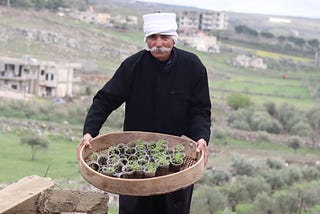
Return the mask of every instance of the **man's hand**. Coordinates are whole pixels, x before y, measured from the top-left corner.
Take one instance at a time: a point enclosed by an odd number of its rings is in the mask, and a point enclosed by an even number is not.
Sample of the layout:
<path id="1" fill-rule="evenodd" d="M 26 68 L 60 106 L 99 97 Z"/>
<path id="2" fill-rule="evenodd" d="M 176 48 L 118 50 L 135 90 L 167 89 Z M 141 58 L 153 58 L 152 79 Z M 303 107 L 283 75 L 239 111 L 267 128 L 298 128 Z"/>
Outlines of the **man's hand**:
<path id="1" fill-rule="evenodd" d="M 204 166 L 206 166 L 208 161 L 208 149 L 207 142 L 203 139 L 201 139 L 197 141 L 198 146 L 197 147 L 196 151 L 198 152 L 202 151 L 204 154 Z"/>
<path id="2" fill-rule="evenodd" d="M 91 147 L 91 146 L 90 142 L 92 138 L 92 136 L 88 133 L 86 133 L 83 137 L 82 141 L 78 144 L 77 151 L 77 157 L 78 161 L 80 158 L 80 152 L 82 147 L 85 146 L 89 146 L 90 149 Z"/>

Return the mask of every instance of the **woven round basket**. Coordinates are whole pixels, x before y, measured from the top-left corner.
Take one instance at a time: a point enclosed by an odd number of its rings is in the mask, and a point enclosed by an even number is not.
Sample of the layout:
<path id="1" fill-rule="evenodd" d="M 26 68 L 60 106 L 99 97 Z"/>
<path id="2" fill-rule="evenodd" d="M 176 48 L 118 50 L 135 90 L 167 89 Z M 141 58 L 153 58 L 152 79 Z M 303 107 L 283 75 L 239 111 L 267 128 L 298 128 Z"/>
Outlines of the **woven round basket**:
<path id="1" fill-rule="evenodd" d="M 196 151 L 197 143 L 186 137 L 180 137 L 169 135 L 150 132 L 144 132 L 128 131 L 126 132 L 111 133 L 98 136 L 91 141 L 91 148 L 87 147 L 82 147 L 80 152 L 79 167 L 81 175 L 91 184 L 99 189 L 112 193 L 118 194 L 129 195 L 143 196 L 161 194 L 171 192 L 188 186 L 200 179 L 203 173 L 204 165 L 203 153 L 197 153 Z M 104 175 L 94 170 L 88 166 L 87 161 L 90 156 L 94 152 L 98 152 L 111 146 L 115 146 L 120 143 L 124 143 L 126 144 L 134 140 L 142 140 L 147 142 L 160 140 L 164 140 L 168 141 L 169 146 L 173 146 L 176 144 L 184 144 L 186 156 L 182 169 L 178 172 L 166 175 L 150 178 L 135 179 L 117 178 Z"/>

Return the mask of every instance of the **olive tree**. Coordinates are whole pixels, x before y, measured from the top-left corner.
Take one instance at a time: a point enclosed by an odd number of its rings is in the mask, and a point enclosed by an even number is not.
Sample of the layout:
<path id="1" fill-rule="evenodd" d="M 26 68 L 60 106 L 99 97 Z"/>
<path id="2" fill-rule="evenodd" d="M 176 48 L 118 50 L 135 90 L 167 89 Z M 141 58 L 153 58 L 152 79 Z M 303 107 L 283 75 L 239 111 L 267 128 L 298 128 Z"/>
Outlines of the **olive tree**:
<path id="1" fill-rule="evenodd" d="M 35 155 L 37 150 L 38 151 L 40 149 L 47 149 L 50 142 L 46 138 L 38 136 L 26 136 L 28 137 L 23 137 L 20 139 L 20 143 L 23 144 L 30 146 L 31 150 L 31 159 L 32 161 L 35 160 Z"/>
<path id="2" fill-rule="evenodd" d="M 279 134 L 281 132 L 282 128 L 282 126 L 280 122 L 274 118 L 269 114 L 265 111 L 256 111 L 251 115 L 250 120 L 250 125 L 252 130 L 259 131 L 265 131 L 269 133 L 275 133 Z"/>
<path id="3" fill-rule="evenodd" d="M 275 213 L 279 213 L 283 214 L 288 213 L 298 213 L 299 209 L 299 201 L 300 203 L 299 197 L 295 194 L 286 193 L 285 191 L 282 191 L 274 195 L 275 203 Z"/>
<path id="4" fill-rule="evenodd" d="M 271 195 L 265 192 L 261 192 L 263 193 L 259 193 L 255 198 L 254 205 L 254 209 L 255 209 L 257 213 L 266 214 L 273 214 L 274 212 L 273 213 L 274 200 Z"/>
<path id="5" fill-rule="evenodd" d="M 267 183 L 271 186 L 271 189 L 272 191 L 280 189 L 286 186 L 286 181 L 285 177 L 282 173 L 281 170 L 273 169 L 270 169 L 263 171 L 262 175 Z"/>
<path id="6" fill-rule="evenodd" d="M 257 173 L 258 173 L 259 168 L 256 164 L 256 163 L 250 160 L 249 160 L 242 158 L 237 158 L 232 162 L 231 167 L 231 171 L 233 175 L 237 175 L 241 176 L 242 175 L 253 176 Z"/>
<path id="7" fill-rule="evenodd" d="M 250 98 L 247 95 L 235 92 L 236 93 L 231 93 L 227 98 L 227 104 L 232 108 L 235 110 L 239 109 L 240 108 L 244 108 L 250 106 L 251 104 Z"/>
<path id="8" fill-rule="evenodd" d="M 269 184 L 264 180 L 264 178 L 260 176 L 256 177 L 252 177 L 242 176 L 241 178 L 243 186 L 247 193 L 251 201 L 254 202 L 255 198 L 259 193 L 263 193 L 264 192 L 269 193 L 271 192 L 271 188 Z"/>
<path id="9" fill-rule="evenodd" d="M 284 142 L 289 146 L 287 147 L 289 147 L 295 150 L 299 149 L 301 144 L 300 140 L 299 138 L 294 136 L 295 137 L 291 137 Z"/>
<path id="10" fill-rule="evenodd" d="M 277 118 L 282 125 L 284 130 L 282 131 L 292 134 L 301 136 L 305 136 L 309 135 L 310 129 L 308 125 L 308 119 L 305 114 L 297 109 L 294 105 L 289 105 L 291 104 L 283 103 L 279 108 L 277 112 L 278 112 Z"/>
<path id="11" fill-rule="evenodd" d="M 193 200 L 192 201 L 191 210 L 195 213 L 207 213 L 212 214 L 216 213 L 220 210 L 223 210 L 226 206 L 226 199 L 224 195 L 215 187 L 204 185 L 203 185 L 194 192 Z"/>
<path id="12" fill-rule="evenodd" d="M 319 107 L 311 109 L 307 114 L 307 117 L 309 121 L 309 123 L 311 127 L 311 139 L 314 145 L 316 144 L 316 143 L 320 138 L 320 109 Z"/>
<path id="13" fill-rule="evenodd" d="M 248 195 L 241 181 L 237 180 L 236 181 L 236 182 L 230 184 L 232 185 L 228 186 L 228 190 L 227 196 L 228 204 L 230 205 L 232 213 L 236 213 L 236 208 L 239 202 L 244 201 L 246 201 L 248 197 Z"/>
<path id="14" fill-rule="evenodd" d="M 256 110 L 252 107 L 250 108 L 243 108 L 239 109 L 236 111 L 232 111 L 229 115 L 227 121 L 229 126 L 233 128 L 250 131 L 251 130 L 250 125 L 250 118 L 253 113 Z"/>
<path id="15" fill-rule="evenodd" d="M 229 179 L 230 179 L 228 174 L 222 170 L 216 169 L 212 170 L 211 171 L 210 182 L 213 184 L 218 186 L 229 181 Z"/>

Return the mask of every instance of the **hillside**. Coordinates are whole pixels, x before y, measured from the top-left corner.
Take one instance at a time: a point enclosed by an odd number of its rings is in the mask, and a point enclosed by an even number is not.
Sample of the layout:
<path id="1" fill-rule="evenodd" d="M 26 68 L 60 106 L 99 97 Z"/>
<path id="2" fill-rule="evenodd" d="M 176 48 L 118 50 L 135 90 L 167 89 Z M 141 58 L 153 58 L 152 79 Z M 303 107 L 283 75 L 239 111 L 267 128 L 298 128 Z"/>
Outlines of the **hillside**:
<path id="1" fill-rule="evenodd" d="M 228 13 L 230 29 L 232 29 L 237 25 L 246 25 L 252 28 L 260 31 L 264 31 L 273 33 L 276 35 L 297 36 L 308 39 L 313 38 L 320 38 L 320 26 L 319 28 L 320 19 L 307 18 L 295 17 L 275 16 L 271 15 L 251 14 L 244 14 L 231 12 Z M 276 18 L 283 22 L 270 22 L 269 18 Z"/>
<path id="2" fill-rule="evenodd" d="M 32 55 L 37 58 L 63 60 L 82 62 L 91 69 L 95 69 L 111 71 L 123 58 L 140 49 L 143 47 L 141 27 L 124 32 L 117 32 L 113 29 L 102 27 L 98 28 L 89 24 L 75 20 L 67 16 L 61 17 L 49 11 L 44 11 L 20 10 L 4 7 L 0 7 L 0 38 L 1 44 L 0 55 L 7 56 L 19 57 L 23 55 Z M 235 13 L 231 12 L 228 15 L 228 31 L 233 31 L 235 26 L 240 25 L 245 25 L 258 31 L 263 31 L 270 32 L 276 35 L 297 36 L 307 39 L 314 38 L 319 38 L 320 34 L 319 23 L 320 20 L 295 17 L 278 17 L 281 18 L 291 19 L 291 23 L 272 23 L 268 21 L 271 16 L 265 15 Z M 97 11 L 101 11 L 109 13 L 114 16 L 118 14 L 139 16 L 139 25 L 141 25 L 141 14 L 157 11 L 179 13 L 184 10 L 190 10 L 195 8 L 172 6 L 160 4 L 136 2 L 127 3 L 127 1 L 100 1 L 101 5 L 94 5 Z M 110 61 L 104 59 L 112 57 Z"/>
<path id="3" fill-rule="evenodd" d="M 51 11 L 18 10 L 14 8 L 0 7 L 0 56 L 19 57 L 26 55 L 30 55 L 41 60 L 47 60 L 59 62 L 75 62 L 83 64 L 83 69 L 76 74 L 83 80 L 84 86 L 88 85 L 97 89 L 111 76 L 124 58 L 143 48 L 143 35 L 140 27 L 123 30 L 104 26 L 98 26 L 81 21 L 70 16 L 60 16 Z M 215 54 L 200 52 L 180 44 L 179 47 L 193 51 L 202 59 L 208 70 L 211 83 L 213 97 L 226 97 L 220 94 L 238 91 L 246 91 L 256 103 L 271 100 L 280 104 L 284 102 L 292 103 L 306 110 L 313 106 L 318 96 L 319 80 L 319 73 L 317 68 L 313 68 L 313 58 L 309 56 L 305 57 L 302 51 L 296 52 L 298 56 L 278 53 L 273 50 L 264 50 L 259 48 L 269 47 L 268 41 L 261 41 L 261 45 L 257 49 L 256 45 L 260 40 L 250 38 L 242 35 L 241 42 L 234 40 L 227 40 L 228 44 L 221 43 L 222 54 Z M 178 13 L 183 10 L 194 8 L 175 7 L 158 4 L 150 4 L 138 2 L 129 4 L 124 1 L 107 1 L 109 2 L 95 7 L 97 11 L 140 16 L 139 23 L 141 24 L 141 14 L 153 11 L 157 8 L 163 11 L 173 11 Z M 270 25 L 265 15 L 229 13 L 229 27 L 233 29 L 234 25 L 244 24 L 261 30 L 274 29 L 279 26 Z M 236 68 L 230 65 L 237 55 L 245 53 L 263 58 L 268 65 L 268 71 L 253 72 L 249 70 Z M 299 25 L 292 23 L 289 31 L 301 31 L 301 35 L 306 35 L 310 37 L 318 33 L 317 26 L 318 20 L 292 17 L 292 20 L 299 21 Z M 288 83 L 281 83 L 287 87 L 282 86 L 272 90 L 272 84 L 269 89 L 250 90 L 251 86 L 256 86 L 266 81 L 265 77 L 270 78 L 270 82 L 278 81 L 284 74 L 288 76 L 287 81 L 292 80 L 296 81 L 289 90 Z M 238 88 L 229 83 L 233 79 L 248 78 L 255 78 L 254 83 L 238 82 Z M 301 95 L 297 95 L 291 88 L 301 87 Z M 248 41 L 243 43 L 243 37 Z M 132 9 L 128 11 L 128 6 Z"/>
<path id="4" fill-rule="evenodd" d="M 95 70 L 104 71 L 105 73 L 112 72 L 123 57 L 127 56 L 137 50 L 142 43 L 134 39 L 128 41 L 127 38 L 130 38 L 131 32 L 123 36 L 123 33 L 112 30 L 100 28 L 90 24 L 76 20 L 70 17 L 61 17 L 49 11 L 17 10 L 19 9 L 1 7 L 0 12 L 0 40 L 1 42 L 0 55 L 12 57 L 20 57 L 24 55 L 29 55 L 42 60 L 48 60 L 60 62 L 78 62 L 84 65 L 85 70 Z"/>

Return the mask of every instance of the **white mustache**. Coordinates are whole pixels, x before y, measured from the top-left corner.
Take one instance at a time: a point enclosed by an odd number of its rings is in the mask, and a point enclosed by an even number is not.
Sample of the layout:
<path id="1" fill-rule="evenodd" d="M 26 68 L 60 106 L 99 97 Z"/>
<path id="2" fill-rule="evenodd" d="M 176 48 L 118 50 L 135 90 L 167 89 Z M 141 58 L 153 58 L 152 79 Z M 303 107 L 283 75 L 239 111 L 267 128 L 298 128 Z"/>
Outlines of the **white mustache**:
<path id="1" fill-rule="evenodd" d="M 162 47 L 159 48 L 155 46 L 151 47 L 153 48 L 150 48 L 150 52 L 164 52 L 162 53 L 167 52 L 168 52 L 172 49 L 171 48 L 167 48 L 162 46 Z"/>

